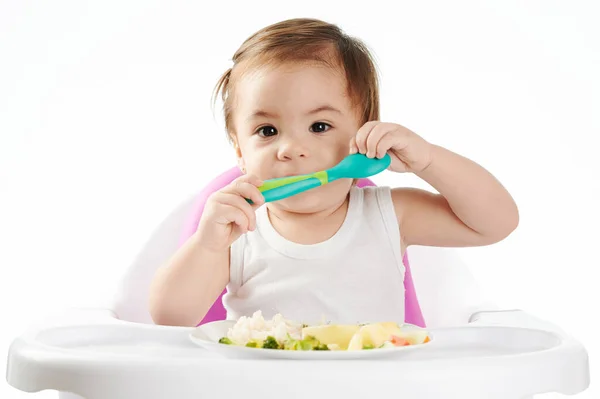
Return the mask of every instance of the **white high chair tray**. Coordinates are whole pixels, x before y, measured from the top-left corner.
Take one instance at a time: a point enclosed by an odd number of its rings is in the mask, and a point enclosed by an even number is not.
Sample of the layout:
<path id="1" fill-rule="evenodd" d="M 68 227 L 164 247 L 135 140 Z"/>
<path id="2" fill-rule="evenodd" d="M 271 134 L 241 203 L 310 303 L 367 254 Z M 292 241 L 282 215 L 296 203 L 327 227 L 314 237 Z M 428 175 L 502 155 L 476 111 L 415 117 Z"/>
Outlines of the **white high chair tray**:
<path id="1" fill-rule="evenodd" d="M 336 395 L 365 398 L 393 393 L 398 398 L 521 398 L 543 392 L 578 393 L 589 385 L 587 354 L 583 347 L 562 333 L 535 323 L 514 323 L 516 317 L 523 317 L 523 312 L 516 312 L 508 322 L 500 317 L 483 318 L 463 327 L 430 330 L 434 340 L 417 348 L 377 359 L 333 360 L 325 361 L 253 358 L 252 351 L 244 351 L 244 358 L 232 358 L 196 345 L 189 337 L 195 328 L 165 327 L 119 321 L 107 314 L 100 321 L 82 325 L 54 326 L 36 329 L 15 340 L 10 349 L 7 378 L 10 384 L 23 391 L 34 392 L 46 389 L 72 392 L 89 399 L 176 398 L 232 397 L 236 396 L 268 398 L 325 397 Z"/>

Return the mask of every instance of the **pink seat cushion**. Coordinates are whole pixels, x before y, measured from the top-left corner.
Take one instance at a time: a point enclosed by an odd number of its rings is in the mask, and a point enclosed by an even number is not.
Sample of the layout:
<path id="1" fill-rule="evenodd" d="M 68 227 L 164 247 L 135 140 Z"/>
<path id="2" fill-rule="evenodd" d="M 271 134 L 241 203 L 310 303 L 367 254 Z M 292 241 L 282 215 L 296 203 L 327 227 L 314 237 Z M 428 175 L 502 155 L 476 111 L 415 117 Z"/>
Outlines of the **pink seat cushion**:
<path id="1" fill-rule="evenodd" d="M 180 245 L 184 243 L 196 230 L 198 225 L 208 197 L 214 192 L 219 190 L 231 182 L 242 174 L 238 168 L 234 167 L 214 179 L 199 193 L 194 210 L 185 224 L 180 241 Z M 412 278 L 408 257 L 405 253 L 403 260 L 406 269 L 404 282 L 405 290 L 405 322 L 416 325 L 421 327 L 425 327 L 425 322 L 418 301 Z M 219 297 L 212 306 L 200 324 L 226 319 L 226 311 L 223 306 L 222 298 L 226 291 L 223 291 Z M 370 179 L 360 179 L 357 184 L 359 187 L 372 186 L 376 186 Z"/>

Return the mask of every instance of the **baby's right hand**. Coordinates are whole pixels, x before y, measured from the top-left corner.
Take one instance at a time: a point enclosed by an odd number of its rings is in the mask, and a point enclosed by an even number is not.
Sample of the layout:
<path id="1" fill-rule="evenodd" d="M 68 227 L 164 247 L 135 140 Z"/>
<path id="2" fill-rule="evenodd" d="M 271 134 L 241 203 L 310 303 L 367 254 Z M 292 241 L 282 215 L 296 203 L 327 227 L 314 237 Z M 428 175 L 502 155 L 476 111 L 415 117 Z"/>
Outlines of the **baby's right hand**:
<path id="1" fill-rule="evenodd" d="M 264 198 L 258 187 L 264 183 L 254 175 L 243 175 L 209 197 L 207 201 L 198 227 L 199 241 L 200 245 L 212 251 L 223 251 L 228 250 L 232 243 L 243 234 L 256 228 L 256 221 L 255 210 L 264 203 Z M 253 204 L 248 203 L 246 199 L 250 199 Z"/>

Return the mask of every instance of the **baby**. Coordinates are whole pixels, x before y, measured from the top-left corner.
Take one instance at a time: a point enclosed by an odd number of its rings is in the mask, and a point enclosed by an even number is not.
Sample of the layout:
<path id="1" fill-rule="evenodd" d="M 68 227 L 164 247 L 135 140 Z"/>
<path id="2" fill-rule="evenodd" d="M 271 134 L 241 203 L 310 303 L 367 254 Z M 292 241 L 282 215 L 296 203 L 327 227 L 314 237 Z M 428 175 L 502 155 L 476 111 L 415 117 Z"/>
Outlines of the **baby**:
<path id="1" fill-rule="evenodd" d="M 498 242 L 508 236 L 518 225 L 518 210 L 509 192 L 486 170 L 471 160 L 430 142 L 398 123 L 379 121 L 379 93 L 377 72 L 366 45 L 331 24 L 313 19 L 292 19 L 269 26 L 249 37 L 233 56 L 233 65 L 220 79 L 215 90 L 223 98 L 226 129 L 244 175 L 209 197 L 196 232 L 157 273 L 151 287 L 150 314 L 157 325 L 197 326 L 224 289 L 228 288 L 223 300 L 230 320 L 249 315 L 260 309 L 267 318 L 279 312 L 288 319 L 306 322 L 320 321 L 323 316 L 332 322 L 345 323 L 389 321 L 404 322 L 404 253 L 410 245 L 446 247 L 482 246 Z M 353 179 L 343 179 L 267 205 L 258 187 L 267 179 L 311 173 L 332 167 L 353 152 L 380 158 L 389 153 L 392 160 L 389 171 L 415 174 L 435 188 L 438 194 L 414 188 L 358 187 Z"/>

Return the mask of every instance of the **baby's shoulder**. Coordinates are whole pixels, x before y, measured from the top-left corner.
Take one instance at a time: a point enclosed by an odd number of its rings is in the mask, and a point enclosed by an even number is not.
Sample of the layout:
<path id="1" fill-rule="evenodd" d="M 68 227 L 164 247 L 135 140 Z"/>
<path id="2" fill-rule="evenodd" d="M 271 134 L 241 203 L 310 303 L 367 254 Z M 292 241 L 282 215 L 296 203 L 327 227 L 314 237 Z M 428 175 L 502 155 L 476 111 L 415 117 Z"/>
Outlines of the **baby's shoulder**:
<path id="1" fill-rule="evenodd" d="M 399 221 L 401 215 L 420 203 L 424 200 L 424 196 L 433 195 L 424 190 L 418 188 L 410 187 L 371 186 L 366 187 L 358 188 L 355 189 L 360 190 L 360 194 L 364 208 L 379 208 L 384 214 L 391 209 Z"/>

